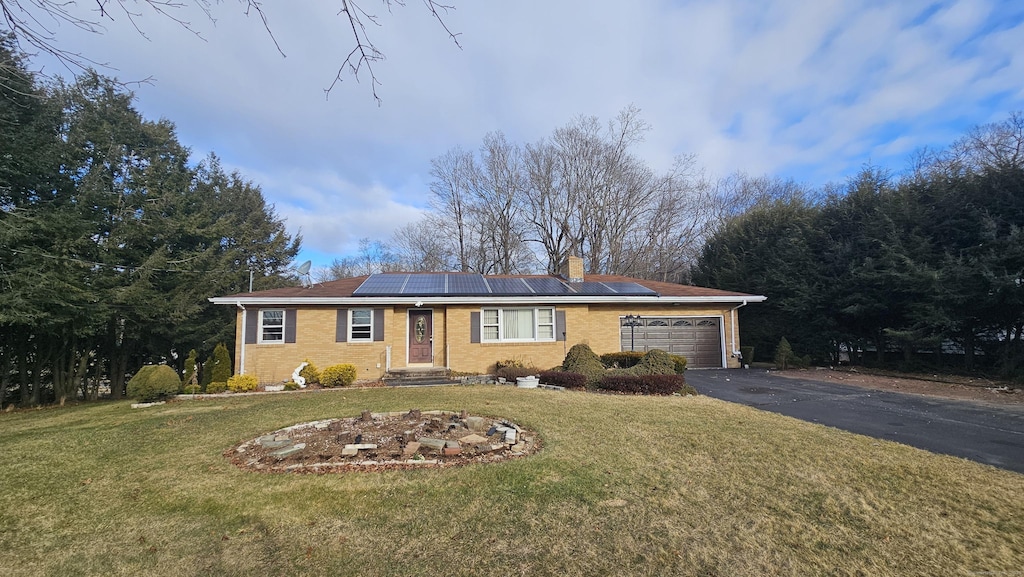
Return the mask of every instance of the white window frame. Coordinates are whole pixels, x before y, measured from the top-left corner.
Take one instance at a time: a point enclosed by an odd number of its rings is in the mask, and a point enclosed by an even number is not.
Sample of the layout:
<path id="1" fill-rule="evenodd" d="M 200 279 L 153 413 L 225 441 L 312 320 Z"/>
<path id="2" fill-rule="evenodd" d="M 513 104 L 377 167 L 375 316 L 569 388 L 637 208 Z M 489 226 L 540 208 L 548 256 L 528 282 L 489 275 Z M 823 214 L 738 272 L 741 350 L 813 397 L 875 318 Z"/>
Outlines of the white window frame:
<path id="1" fill-rule="evenodd" d="M 260 309 L 258 333 L 258 343 L 263 344 L 283 344 L 285 340 L 287 317 L 284 309 Z M 267 312 L 276 312 L 281 314 L 281 321 L 279 326 L 280 334 L 280 339 L 265 339 L 266 329 L 273 327 L 276 334 L 278 325 L 265 325 L 265 317 Z"/>
<path id="2" fill-rule="evenodd" d="M 486 307 L 481 310 L 480 343 L 504 343 L 527 342 L 553 342 L 557 341 L 556 324 L 556 312 L 554 307 Z M 529 338 L 504 338 L 505 330 L 504 313 L 511 310 L 527 310 L 531 312 L 533 323 L 533 336 Z M 539 323 L 539 311 L 550 311 L 551 322 Z M 539 338 L 540 326 L 551 326 L 550 337 Z M 497 311 L 497 323 L 487 323 L 488 311 Z M 487 327 L 497 327 L 497 339 L 487 337 Z"/>
<path id="3" fill-rule="evenodd" d="M 348 342 L 373 342 L 374 338 L 374 310 L 371 308 L 354 308 L 348 310 L 348 332 L 347 336 Z M 356 311 L 365 311 L 369 313 L 369 319 L 368 323 L 360 323 L 357 325 L 353 322 Z M 357 326 L 362 328 L 365 327 L 367 336 L 356 337 L 354 331 Z"/>

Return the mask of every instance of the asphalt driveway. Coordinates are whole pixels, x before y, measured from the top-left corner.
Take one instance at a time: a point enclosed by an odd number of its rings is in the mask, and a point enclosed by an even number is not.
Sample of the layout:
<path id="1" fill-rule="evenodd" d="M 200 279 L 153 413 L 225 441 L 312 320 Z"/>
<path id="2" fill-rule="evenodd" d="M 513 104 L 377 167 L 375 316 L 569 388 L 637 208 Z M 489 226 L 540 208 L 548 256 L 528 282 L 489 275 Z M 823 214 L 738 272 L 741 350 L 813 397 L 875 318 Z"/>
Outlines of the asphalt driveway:
<path id="1" fill-rule="evenodd" d="M 934 452 L 953 455 L 1017 472 L 1024 473 L 1024 408 L 1017 406 L 1003 406 L 882 391 L 827 382 L 785 378 L 763 370 L 688 370 L 686 378 L 701 394 L 877 438 L 895 441 Z"/>

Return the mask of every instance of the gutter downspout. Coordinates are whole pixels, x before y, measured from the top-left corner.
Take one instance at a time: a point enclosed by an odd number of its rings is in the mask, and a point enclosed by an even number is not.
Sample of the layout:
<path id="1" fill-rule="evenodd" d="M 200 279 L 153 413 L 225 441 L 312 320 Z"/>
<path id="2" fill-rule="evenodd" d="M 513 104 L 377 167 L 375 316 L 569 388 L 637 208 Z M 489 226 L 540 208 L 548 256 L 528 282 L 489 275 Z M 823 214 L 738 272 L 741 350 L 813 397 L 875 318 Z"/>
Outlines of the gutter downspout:
<path id="1" fill-rule="evenodd" d="M 239 300 L 236 305 L 242 312 L 241 332 L 240 351 L 238 369 L 238 374 L 240 375 L 245 374 L 245 349 L 246 327 L 246 320 L 247 318 L 246 309 Z"/>
<path id="2" fill-rule="evenodd" d="M 732 338 L 732 353 L 735 358 L 740 354 L 737 344 L 737 315 L 736 311 L 740 308 L 747 305 L 748 301 L 745 299 L 738 305 L 730 310 L 730 315 Z M 741 357 L 741 365 L 746 364 Z"/>

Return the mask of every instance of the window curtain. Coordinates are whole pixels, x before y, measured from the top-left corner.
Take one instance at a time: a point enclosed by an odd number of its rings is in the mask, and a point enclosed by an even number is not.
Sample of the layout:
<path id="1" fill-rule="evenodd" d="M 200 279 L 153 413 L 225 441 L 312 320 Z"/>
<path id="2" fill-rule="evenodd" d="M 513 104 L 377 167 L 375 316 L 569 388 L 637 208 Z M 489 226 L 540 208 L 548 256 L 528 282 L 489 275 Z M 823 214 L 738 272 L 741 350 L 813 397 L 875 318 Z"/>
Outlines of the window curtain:
<path id="1" fill-rule="evenodd" d="M 504 333 L 503 338 L 508 339 L 530 339 L 534 338 L 534 326 L 533 309 L 505 309 L 503 312 L 503 323 Z"/>

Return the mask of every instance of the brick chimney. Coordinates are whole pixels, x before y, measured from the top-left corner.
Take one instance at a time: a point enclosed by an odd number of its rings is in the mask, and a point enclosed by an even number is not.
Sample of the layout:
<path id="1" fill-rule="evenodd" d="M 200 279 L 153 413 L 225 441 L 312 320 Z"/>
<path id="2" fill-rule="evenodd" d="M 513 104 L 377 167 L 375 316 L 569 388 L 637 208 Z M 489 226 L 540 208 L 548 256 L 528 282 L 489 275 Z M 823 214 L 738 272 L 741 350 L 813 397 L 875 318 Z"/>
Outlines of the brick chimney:
<path id="1" fill-rule="evenodd" d="M 569 282 L 572 283 L 580 283 L 584 281 L 584 272 L 583 259 L 576 256 L 568 256 L 566 261 L 563 265 L 561 271 L 561 276 Z"/>

